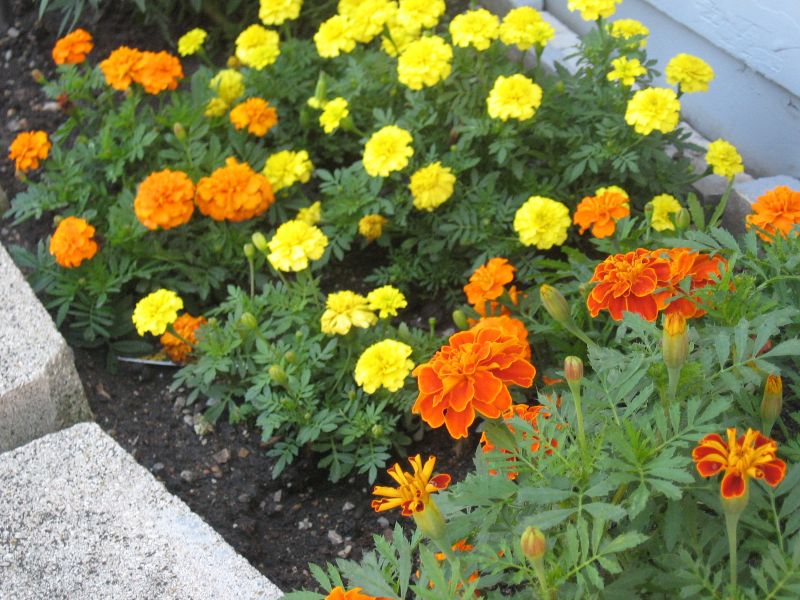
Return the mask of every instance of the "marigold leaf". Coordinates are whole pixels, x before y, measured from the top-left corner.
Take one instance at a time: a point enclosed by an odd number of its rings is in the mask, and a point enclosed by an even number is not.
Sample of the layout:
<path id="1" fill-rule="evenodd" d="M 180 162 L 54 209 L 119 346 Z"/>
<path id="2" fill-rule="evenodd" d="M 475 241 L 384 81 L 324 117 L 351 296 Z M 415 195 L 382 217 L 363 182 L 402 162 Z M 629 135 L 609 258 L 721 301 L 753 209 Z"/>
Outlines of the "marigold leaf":
<path id="1" fill-rule="evenodd" d="M 600 553 L 604 555 L 617 553 L 638 546 L 648 539 L 648 536 L 635 531 L 630 531 L 619 536 L 601 546 Z"/>

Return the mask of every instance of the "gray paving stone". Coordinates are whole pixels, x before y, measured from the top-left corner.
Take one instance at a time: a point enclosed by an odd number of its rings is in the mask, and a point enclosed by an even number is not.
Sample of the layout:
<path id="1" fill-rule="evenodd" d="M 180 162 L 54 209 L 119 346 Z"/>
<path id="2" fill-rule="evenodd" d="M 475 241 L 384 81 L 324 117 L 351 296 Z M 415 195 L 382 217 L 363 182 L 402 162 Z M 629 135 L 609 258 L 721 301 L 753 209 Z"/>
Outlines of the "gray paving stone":
<path id="1" fill-rule="evenodd" d="M 4 248 L 0 244 L 0 452 L 16 447 L 38 437 L 92 417 L 81 383 L 75 370 L 72 352 L 47 313 Z"/>
<path id="2" fill-rule="evenodd" d="M 0 598 L 4 600 L 79 599 L 105 600 L 154 599 L 272 600 L 282 597 L 281 591 L 252 567 L 190 509 L 166 489 L 94 423 L 82 423 L 0 455 Z"/>

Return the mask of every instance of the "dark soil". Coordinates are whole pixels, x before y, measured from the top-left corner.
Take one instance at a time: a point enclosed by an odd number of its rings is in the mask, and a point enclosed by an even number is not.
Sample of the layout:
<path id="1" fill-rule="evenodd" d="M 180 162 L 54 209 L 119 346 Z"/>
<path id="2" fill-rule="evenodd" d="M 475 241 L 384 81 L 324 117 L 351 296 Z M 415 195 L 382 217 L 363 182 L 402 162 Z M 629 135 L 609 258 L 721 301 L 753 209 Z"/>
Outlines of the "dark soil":
<path id="1" fill-rule="evenodd" d="M 372 534 L 390 534 L 398 512 L 376 515 L 370 507 L 370 485 L 363 475 L 332 484 L 327 479 L 327 471 L 318 470 L 314 455 L 302 455 L 275 480 L 271 478 L 272 460 L 265 456 L 267 449 L 256 429 L 241 425 L 234 427 L 220 420 L 213 431 L 200 435 L 194 430 L 202 405 L 186 406 L 183 392 L 169 392 L 173 369 L 123 364 L 115 374 L 107 372 L 104 352 L 76 349 L 75 361 L 98 424 L 221 535 L 267 577 L 284 590 L 315 586 L 307 568 L 308 562 L 321 563 L 343 557 L 357 559 L 372 546 Z M 11 30 L 0 24 L 0 114 L 4 117 L 0 131 L 0 186 L 9 199 L 24 189 L 24 184 L 15 178 L 13 162 L 7 159 L 7 149 L 18 132 L 39 129 L 53 133 L 63 119 L 58 105 L 46 98 L 30 73 L 36 68 L 49 78 L 55 71 L 49 52 L 58 36 L 59 18 L 51 15 L 37 21 L 35 2 L 12 2 Z M 95 47 L 90 57 L 96 61 L 121 44 L 152 50 L 164 49 L 167 44 L 154 29 L 132 27 L 127 16 L 111 12 L 101 16 L 101 23 L 81 23 L 94 35 Z M 438 458 L 437 471 L 450 473 L 457 482 L 469 469 L 477 440 L 475 436 L 457 445 L 441 430 L 427 434 L 423 441 L 408 449 L 410 453 L 435 454 Z M 0 242 L 7 246 L 16 244 L 31 248 L 52 230 L 52 218 L 48 217 L 12 228 L 7 221 L 0 221 Z M 423 320 L 436 311 L 426 307 L 418 316 Z M 0 214 L 4 210 L 0 190 Z"/>

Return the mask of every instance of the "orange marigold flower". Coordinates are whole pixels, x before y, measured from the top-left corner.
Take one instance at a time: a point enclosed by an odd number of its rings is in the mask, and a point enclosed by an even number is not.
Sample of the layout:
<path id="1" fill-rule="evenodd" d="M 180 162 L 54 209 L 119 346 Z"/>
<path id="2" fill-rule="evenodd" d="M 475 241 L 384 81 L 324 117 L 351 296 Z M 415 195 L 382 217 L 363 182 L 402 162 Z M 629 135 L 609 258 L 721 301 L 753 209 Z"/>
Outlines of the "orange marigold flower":
<path id="1" fill-rule="evenodd" d="M 573 223 L 580 226 L 580 234 L 584 233 L 590 226 L 593 237 L 604 238 L 614 234 L 617 220 L 630 215 L 629 200 L 628 195 L 620 187 L 613 186 L 598 189 L 593 196 L 584 197 L 578 205 L 573 216 Z"/>
<path id="2" fill-rule="evenodd" d="M 20 172 L 25 172 L 39 168 L 39 161 L 47 158 L 52 145 L 46 132 L 42 131 L 29 131 L 20 133 L 16 136 L 9 149 L 9 159 L 14 160 L 16 170 Z"/>
<path id="3" fill-rule="evenodd" d="M 197 342 L 196 333 L 199 328 L 208 322 L 203 316 L 194 317 L 188 313 L 184 313 L 173 322 L 172 326 L 180 338 L 168 331 L 160 337 L 160 341 L 165 353 L 175 363 L 181 364 L 186 362 L 193 349 L 193 347 Z"/>
<path id="4" fill-rule="evenodd" d="M 403 472 L 398 462 L 388 469 L 388 473 L 398 484 L 397 488 L 385 486 L 374 486 L 373 495 L 384 497 L 372 501 L 371 506 L 377 513 L 399 507 L 403 516 L 412 516 L 416 513 L 423 513 L 431 501 L 430 494 L 448 488 L 451 479 L 449 475 L 445 474 L 432 475 L 436 460 L 434 456 L 430 456 L 423 465 L 421 457 L 418 453 L 416 456 L 408 458 L 414 473 Z"/>
<path id="5" fill-rule="evenodd" d="M 510 309 L 506 306 L 497 301 L 492 301 L 488 302 L 480 302 L 472 307 L 482 318 L 489 316 L 506 315 L 511 315 Z M 509 300 L 516 307 L 519 303 L 520 296 L 524 296 L 515 286 L 511 286 L 507 291 Z M 468 324 L 471 326 L 475 325 L 479 320 L 468 318 Z"/>
<path id="6" fill-rule="evenodd" d="M 134 81 L 134 74 L 142 54 L 139 50 L 124 46 L 120 46 L 112 52 L 106 59 L 101 62 L 99 66 L 108 85 L 114 89 L 121 91 L 127 90 Z"/>
<path id="7" fill-rule="evenodd" d="M 417 367 L 413 372 L 418 381 L 419 394 L 411 412 L 420 415 L 427 424 L 436 429 L 444 423 L 450 435 L 456 439 L 467 436 L 469 427 L 474 421 L 476 411 L 488 418 L 497 418 L 512 405 L 508 386 L 513 384 L 525 387 L 531 386 L 537 370 L 525 357 L 530 350 L 516 335 L 497 326 L 479 325 L 469 330 L 457 333 L 449 337 L 448 345 L 441 347 L 428 362 Z"/>
<path id="8" fill-rule="evenodd" d="M 196 203 L 201 213 L 215 220 L 243 221 L 263 213 L 274 201 L 274 196 L 270 182 L 264 175 L 255 172 L 247 163 L 239 163 L 235 158 L 229 157 L 226 161 L 226 165 L 214 171 L 211 176 L 202 178 L 198 183 L 196 189 Z"/>
<path id="9" fill-rule="evenodd" d="M 728 266 L 725 258 L 719 255 L 710 256 L 687 248 L 676 248 L 655 251 L 654 254 L 666 257 L 670 261 L 671 277 L 671 290 L 673 298 L 665 310 L 666 314 L 681 313 L 686 319 L 704 316 L 706 312 L 701 306 L 699 297 L 690 293 L 705 287 L 721 277 L 721 270 Z M 690 277 L 688 287 L 680 284 Z"/>
<path id="10" fill-rule="evenodd" d="M 624 254 L 611 255 L 596 267 L 590 283 L 597 283 L 587 298 L 587 306 L 592 317 L 596 317 L 602 310 L 608 310 L 613 320 L 621 320 L 624 312 L 635 312 L 648 321 L 655 321 L 659 311 L 665 308 L 671 294 L 671 273 L 669 261 L 646 249 L 639 248 L 635 251 Z"/>
<path id="11" fill-rule="evenodd" d="M 491 259 L 474 271 L 470 277 L 469 282 L 463 288 L 469 304 L 474 305 L 483 304 L 488 300 L 493 300 L 501 296 L 505 290 L 504 286 L 513 280 L 515 267 L 509 263 L 508 259 L 498 257 Z"/>
<path id="12" fill-rule="evenodd" d="M 736 439 L 736 428 L 727 428 L 727 443 L 718 433 L 710 434 L 703 438 L 692 452 L 692 456 L 699 474 L 704 477 L 712 477 L 723 471 L 725 472 L 720 489 L 723 499 L 730 499 L 742 497 L 747 493 L 748 479 L 752 477 L 763 480 L 770 486 L 775 487 L 784 479 L 787 467 L 786 463 L 776 457 L 777 443 L 773 440 L 762 435 L 759 431 L 748 428 L 745 434 Z"/>
<path id="13" fill-rule="evenodd" d="M 514 336 L 524 348 L 523 352 L 523 356 L 526 360 L 530 360 L 531 354 L 531 350 L 529 342 L 529 333 L 523 322 L 515 318 L 505 315 L 482 317 L 472 328 L 475 332 L 488 328 L 499 328 L 510 335 Z"/>
<path id="14" fill-rule="evenodd" d="M 95 228 L 82 218 L 70 216 L 61 220 L 51 238 L 49 249 L 50 254 L 54 256 L 57 263 L 61 266 L 67 268 L 77 267 L 85 260 L 93 258 L 98 250 L 98 245 L 94 239 Z"/>
<path id="15" fill-rule="evenodd" d="M 747 227 L 756 226 L 767 233 L 757 232 L 764 241 L 771 242 L 777 231 L 785 238 L 800 221 L 800 191 L 795 191 L 786 186 L 778 186 L 759 197 L 752 206 L 753 213 L 746 217 Z"/>
<path id="16" fill-rule="evenodd" d="M 236 129 L 240 129 L 247 128 L 248 133 L 261 137 L 265 135 L 278 122 L 276 109 L 270 106 L 268 102 L 260 98 L 251 98 L 235 106 L 230 112 L 229 118 Z"/>
<path id="17" fill-rule="evenodd" d="M 185 224 L 190 220 L 194 210 L 194 197 L 195 193 L 194 184 L 186 173 L 166 169 L 161 171 L 152 173 L 140 184 L 134 203 L 134 210 L 137 217 L 144 226 L 151 230 L 159 228 L 170 229 Z"/>
<path id="18" fill-rule="evenodd" d="M 510 421 L 513 417 L 518 417 L 530 423 L 534 431 L 538 431 L 538 417 L 549 418 L 550 413 L 542 409 L 546 408 L 542 405 L 514 404 L 503 415 L 504 421 Z M 483 453 L 488 453 L 494 451 L 495 447 L 488 438 L 485 432 L 483 432 L 480 439 L 480 443 Z M 539 438 L 534 435 L 531 439 L 531 452 L 538 452 L 541 446 Z M 550 441 L 549 447 L 546 451 L 546 455 L 551 455 L 558 444 L 556 439 Z M 507 474 L 508 479 L 515 480 L 518 476 L 517 471 L 509 470 Z M 509 454 L 513 454 L 505 449 L 500 449 L 500 453 Z M 516 460 L 514 456 L 509 456 L 508 461 L 515 462 Z M 492 476 L 497 473 L 495 469 L 490 469 L 489 472 Z M 512 425 L 508 424 L 508 429 L 513 433 L 514 430 Z"/>
<path id="19" fill-rule="evenodd" d="M 178 58 L 164 51 L 156 52 L 145 51 L 139 54 L 139 58 L 133 70 L 133 81 L 142 85 L 145 91 L 150 94 L 157 94 L 165 90 L 173 90 L 177 88 L 178 81 L 184 77 L 182 66 Z"/>
<path id="20" fill-rule="evenodd" d="M 82 63 L 85 59 L 87 54 L 93 49 L 93 42 L 91 34 L 84 30 L 79 28 L 59 39 L 55 44 L 52 50 L 52 58 L 57 65 Z"/>
<path id="21" fill-rule="evenodd" d="M 361 593 L 361 587 L 345 591 L 341 586 L 337 586 L 326 596 L 324 600 L 390 600 L 385 598 L 372 596 Z"/>

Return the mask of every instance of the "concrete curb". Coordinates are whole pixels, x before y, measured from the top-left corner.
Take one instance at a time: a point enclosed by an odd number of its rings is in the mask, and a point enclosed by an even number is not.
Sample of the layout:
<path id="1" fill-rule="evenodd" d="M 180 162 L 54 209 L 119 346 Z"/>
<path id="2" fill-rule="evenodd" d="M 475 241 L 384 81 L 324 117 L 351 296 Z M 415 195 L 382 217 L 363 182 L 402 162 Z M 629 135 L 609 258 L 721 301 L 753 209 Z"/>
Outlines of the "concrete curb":
<path id="1" fill-rule="evenodd" d="M 154 599 L 275 600 L 283 593 L 239 555 L 213 530 L 142 467 L 94 423 L 82 423 L 0 455 L 0 582 L 0 597 L 18 600 L 37 600 L 43 598 L 84 598 L 117 600 Z"/>

